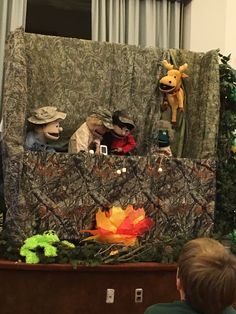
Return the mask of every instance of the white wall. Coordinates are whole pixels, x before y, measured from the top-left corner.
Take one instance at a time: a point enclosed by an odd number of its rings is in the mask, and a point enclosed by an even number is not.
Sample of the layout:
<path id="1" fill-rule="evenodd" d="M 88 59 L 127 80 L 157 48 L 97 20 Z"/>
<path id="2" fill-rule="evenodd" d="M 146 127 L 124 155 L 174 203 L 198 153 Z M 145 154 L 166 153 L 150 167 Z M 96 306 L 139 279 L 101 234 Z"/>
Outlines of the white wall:
<path id="1" fill-rule="evenodd" d="M 227 0 L 228 2 L 227 6 L 226 19 L 226 30 L 225 39 L 226 37 L 225 44 L 225 51 L 227 54 L 231 53 L 231 63 L 235 69 L 236 67 L 236 0 Z"/>
<path id="2" fill-rule="evenodd" d="M 184 48 L 194 51 L 201 52 L 205 52 L 209 50 L 219 48 L 221 53 L 225 55 L 231 54 L 231 64 L 235 69 L 236 67 L 236 0 L 193 0 L 186 6 L 186 16 L 184 24 L 185 31 L 184 38 Z"/>

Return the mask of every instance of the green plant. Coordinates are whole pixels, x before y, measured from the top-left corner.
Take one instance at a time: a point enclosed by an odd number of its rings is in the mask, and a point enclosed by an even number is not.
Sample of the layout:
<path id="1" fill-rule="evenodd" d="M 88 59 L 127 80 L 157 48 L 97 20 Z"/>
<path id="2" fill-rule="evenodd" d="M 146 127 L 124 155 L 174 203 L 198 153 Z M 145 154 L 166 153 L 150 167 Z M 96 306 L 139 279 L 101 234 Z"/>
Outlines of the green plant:
<path id="1" fill-rule="evenodd" d="M 57 251 L 57 256 L 46 256 L 42 247 L 35 247 L 34 251 L 38 256 L 40 263 L 46 264 L 57 263 L 70 263 L 75 267 L 78 265 L 88 265 L 93 266 L 103 264 L 109 264 L 133 262 L 148 262 L 171 263 L 176 262 L 183 245 L 191 239 L 180 237 L 174 239 L 169 237 L 163 237 L 159 239 L 142 240 L 134 246 L 126 246 L 122 244 L 107 244 L 94 241 L 87 242 L 85 241 L 80 241 L 76 243 L 74 248 L 70 248 L 62 243 L 63 241 L 53 243 Z M 25 258 L 20 255 L 20 251 L 21 243 L 17 248 L 17 245 L 13 245 L 10 239 L 6 235 L 0 234 L 0 257 L 9 260 L 21 262 L 25 262 Z"/>
<path id="2" fill-rule="evenodd" d="M 221 108 L 223 111 L 228 110 L 236 112 L 236 70 L 232 68 L 229 64 L 230 59 L 231 55 L 225 56 L 221 54 L 219 54 L 220 59 L 221 63 L 219 66 L 220 76 L 220 92 L 221 104 Z"/>
<path id="3" fill-rule="evenodd" d="M 231 67 L 228 62 L 230 61 L 230 56 L 224 56 L 219 53 L 221 64 L 219 64 L 220 84 L 220 99 L 221 103 L 218 141 L 217 158 L 218 156 L 217 169 L 217 187 L 216 200 L 215 223 L 215 231 L 224 234 L 230 233 L 236 227 L 236 153 L 232 152 L 231 148 L 232 142 L 232 133 L 236 128 L 236 70 Z"/>

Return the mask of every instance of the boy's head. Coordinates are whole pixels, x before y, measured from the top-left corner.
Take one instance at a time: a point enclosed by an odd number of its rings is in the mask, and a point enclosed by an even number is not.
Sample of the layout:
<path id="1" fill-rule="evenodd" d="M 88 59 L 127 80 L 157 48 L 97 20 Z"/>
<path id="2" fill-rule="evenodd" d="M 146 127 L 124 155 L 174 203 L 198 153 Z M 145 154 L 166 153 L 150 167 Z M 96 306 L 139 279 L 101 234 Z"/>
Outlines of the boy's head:
<path id="1" fill-rule="evenodd" d="M 114 112 L 112 116 L 113 126 L 113 131 L 114 131 L 116 135 L 123 137 L 128 135 L 130 131 L 134 129 L 135 125 L 132 119 L 128 117 L 127 113 L 123 110 L 118 110 Z"/>
<path id="2" fill-rule="evenodd" d="M 200 238 L 198 239 L 192 240 L 185 244 L 180 255 L 178 263 L 177 287 L 184 295 L 187 302 L 197 311 L 201 313 L 214 314 L 220 314 L 223 310 L 234 302 L 236 298 L 236 258 L 227 251 L 218 241 L 208 238 Z"/>

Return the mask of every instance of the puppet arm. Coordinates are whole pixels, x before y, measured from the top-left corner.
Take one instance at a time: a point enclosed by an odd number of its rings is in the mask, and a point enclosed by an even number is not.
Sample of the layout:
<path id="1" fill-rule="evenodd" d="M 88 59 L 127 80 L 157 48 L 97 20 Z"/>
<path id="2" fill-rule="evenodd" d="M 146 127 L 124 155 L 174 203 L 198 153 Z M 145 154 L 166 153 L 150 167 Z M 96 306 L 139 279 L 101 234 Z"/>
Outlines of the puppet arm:
<path id="1" fill-rule="evenodd" d="M 128 134 L 127 137 L 127 142 L 122 148 L 122 150 L 125 154 L 131 151 L 136 147 L 136 143 L 132 134 Z"/>
<path id="2" fill-rule="evenodd" d="M 68 153 L 77 153 L 81 151 L 83 151 L 88 152 L 88 148 L 90 143 L 90 134 L 84 126 L 83 124 L 71 137 L 69 143 Z"/>

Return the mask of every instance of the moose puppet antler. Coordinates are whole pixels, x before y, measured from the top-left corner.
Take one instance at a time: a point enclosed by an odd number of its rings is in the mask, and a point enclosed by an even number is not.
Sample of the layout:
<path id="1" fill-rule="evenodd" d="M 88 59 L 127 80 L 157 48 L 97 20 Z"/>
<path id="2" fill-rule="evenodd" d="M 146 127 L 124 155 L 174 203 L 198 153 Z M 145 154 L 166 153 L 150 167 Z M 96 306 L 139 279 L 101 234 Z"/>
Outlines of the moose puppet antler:
<path id="1" fill-rule="evenodd" d="M 167 75 L 161 78 L 159 82 L 160 83 L 159 88 L 164 94 L 165 97 L 163 110 L 166 109 L 166 103 L 171 107 L 172 113 L 171 121 L 174 126 L 176 124 L 177 110 L 183 111 L 184 109 L 183 102 L 184 104 L 184 92 L 181 86 L 182 84 L 182 78 L 188 77 L 189 76 L 184 73 L 183 73 L 187 68 L 188 66 L 186 62 L 185 64 L 180 66 L 179 69 L 172 69 L 175 67 L 166 61 L 168 60 L 163 60 L 163 66 L 168 70 Z"/>

